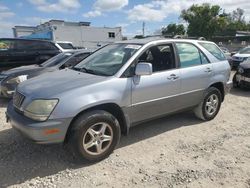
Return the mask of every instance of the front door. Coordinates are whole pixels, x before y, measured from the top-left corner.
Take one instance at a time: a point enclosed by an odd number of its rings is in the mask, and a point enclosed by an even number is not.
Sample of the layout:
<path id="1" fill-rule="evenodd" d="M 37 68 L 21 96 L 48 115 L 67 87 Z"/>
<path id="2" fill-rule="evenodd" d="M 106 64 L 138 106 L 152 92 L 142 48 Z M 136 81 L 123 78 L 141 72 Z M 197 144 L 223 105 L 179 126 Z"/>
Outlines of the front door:
<path id="1" fill-rule="evenodd" d="M 136 76 L 133 78 L 132 87 L 132 102 L 130 118 L 132 123 L 140 122 L 140 121 L 153 118 L 159 116 L 172 112 L 178 109 L 178 103 L 175 99 L 175 97 L 180 91 L 180 73 L 179 69 L 176 69 L 176 63 L 175 59 L 174 50 L 172 44 L 162 44 L 151 47 L 144 52 L 138 60 L 138 62 L 147 62 L 152 63 L 153 71 L 153 75 L 139 76 L 141 77 Z"/>

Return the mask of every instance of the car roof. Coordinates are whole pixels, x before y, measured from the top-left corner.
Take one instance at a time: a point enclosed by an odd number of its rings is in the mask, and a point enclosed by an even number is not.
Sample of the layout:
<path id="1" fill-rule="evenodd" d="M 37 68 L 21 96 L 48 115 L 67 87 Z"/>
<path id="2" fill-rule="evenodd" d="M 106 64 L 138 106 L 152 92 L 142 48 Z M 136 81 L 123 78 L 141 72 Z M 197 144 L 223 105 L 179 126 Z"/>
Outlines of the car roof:
<path id="1" fill-rule="evenodd" d="M 70 53 L 74 54 L 87 53 L 92 53 L 92 51 L 90 50 L 83 49 L 85 50 L 79 49 L 81 50 L 70 50 L 65 52 L 61 52 L 65 54 Z"/>
<path id="2" fill-rule="evenodd" d="M 72 44 L 72 42 L 68 41 L 54 41 L 57 43 L 68 43 Z"/>
<path id="3" fill-rule="evenodd" d="M 154 37 L 148 37 L 150 38 L 139 39 L 135 39 L 123 41 L 115 42 L 117 43 L 134 44 L 139 44 L 143 45 L 151 42 L 156 42 L 160 41 L 165 42 L 190 42 L 194 43 L 198 41 L 199 42 L 214 43 L 209 41 L 203 40 L 187 39 L 174 39 L 170 38 Z"/>
<path id="4" fill-rule="evenodd" d="M 34 41 L 45 42 L 49 42 L 53 43 L 53 41 L 47 40 L 36 39 L 32 39 L 18 38 L 0 38 L 0 40 L 9 40 L 22 41 Z"/>

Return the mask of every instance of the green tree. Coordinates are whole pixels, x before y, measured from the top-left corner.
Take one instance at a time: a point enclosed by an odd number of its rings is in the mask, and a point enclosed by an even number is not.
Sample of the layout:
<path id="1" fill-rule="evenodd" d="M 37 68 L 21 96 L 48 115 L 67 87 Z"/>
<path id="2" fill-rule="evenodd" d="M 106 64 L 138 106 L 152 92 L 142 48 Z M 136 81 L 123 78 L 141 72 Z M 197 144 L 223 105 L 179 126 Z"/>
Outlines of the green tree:
<path id="1" fill-rule="evenodd" d="M 169 35 L 173 36 L 178 35 L 184 35 L 185 33 L 185 28 L 183 24 L 178 24 L 180 25 L 174 24 L 169 24 L 168 26 L 163 28 L 162 31 L 162 35 Z"/>
<path id="2" fill-rule="evenodd" d="M 217 32 L 216 35 L 225 36 L 235 36 L 237 30 L 238 31 L 249 31 L 250 29 L 250 25 L 249 23 L 247 24 L 244 17 L 244 10 L 239 8 L 237 8 L 237 9 L 228 14 L 224 12 L 224 14 L 223 15 L 226 21 L 226 24 L 221 27 L 220 31 Z"/>
<path id="3" fill-rule="evenodd" d="M 217 5 L 204 4 L 200 5 L 193 5 L 189 8 L 187 10 L 183 10 L 180 17 L 188 23 L 187 33 L 189 36 L 198 37 L 204 37 L 208 39 L 209 39 L 213 36 L 214 36 L 215 32 L 220 30 L 222 26 L 226 24 L 226 20 L 225 16 L 220 16 L 221 8 Z"/>

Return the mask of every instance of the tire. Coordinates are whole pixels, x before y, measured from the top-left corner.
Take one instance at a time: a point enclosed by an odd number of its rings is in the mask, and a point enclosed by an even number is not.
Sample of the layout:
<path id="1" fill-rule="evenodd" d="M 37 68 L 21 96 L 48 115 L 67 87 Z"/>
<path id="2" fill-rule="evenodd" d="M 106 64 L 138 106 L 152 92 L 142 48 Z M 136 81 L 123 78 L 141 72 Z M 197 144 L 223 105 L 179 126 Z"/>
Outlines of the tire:
<path id="1" fill-rule="evenodd" d="M 197 118 L 198 118 L 205 121 L 209 121 L 215 118 L 219 111 L 221 106 L 222 98 L 222 96 L 221 91 L 214 87 L 209 87 L 207 91 L 204 96 L 204 100 L 194 109 L 194 112 Z M 215 103 L 215 100 L 217 100 L 217 103 Z M 208 106 L 209 104 L 210 103 L 210 106 Z M 210 102 L 211 101 L 212 101 L 214 102 Z M 210 111 L 211 113 L 208 112 Z"/>
<path id="2" fill-rule="evenodd" d="M 237 72 L 234 76 L 232 82 L 233 80 L 233 87 L 235 88 L 239 88 L 239 82 L 237 82 L 236 77 Z"/>
<path id="3" fill-rule="evenodd" d="M 119 123 L 117 119 L 111 114 L 105 111 L 101 110 L 97 110 L 88 112 L 80 116 L 73 122 L 72 129 L 70 130 L 69 139 L 66 147 L 71 151 L 76 160 L 82 161 L 86 160 L 90 162 L 97 162 L 102 160 L 110 155 L 113 151 L 119 142 L 121 133 Z M 106 127 L 104 131 L 101 131 L 103 127 Z"/>

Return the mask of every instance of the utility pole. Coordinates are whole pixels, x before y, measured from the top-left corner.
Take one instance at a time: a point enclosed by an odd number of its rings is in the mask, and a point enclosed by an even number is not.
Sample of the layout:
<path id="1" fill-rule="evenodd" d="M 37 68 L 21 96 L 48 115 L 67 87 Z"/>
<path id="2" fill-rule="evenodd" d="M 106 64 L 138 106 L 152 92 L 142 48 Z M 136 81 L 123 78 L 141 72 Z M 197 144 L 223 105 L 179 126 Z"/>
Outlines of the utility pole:
<path id="1" fill-rule="evenodd" d="M 145 22 L 143 20 L 142 27 L 142 34 L 144 38 L 145 35 Z"/>

